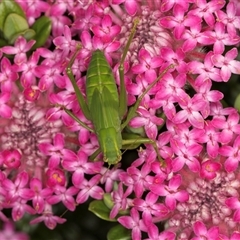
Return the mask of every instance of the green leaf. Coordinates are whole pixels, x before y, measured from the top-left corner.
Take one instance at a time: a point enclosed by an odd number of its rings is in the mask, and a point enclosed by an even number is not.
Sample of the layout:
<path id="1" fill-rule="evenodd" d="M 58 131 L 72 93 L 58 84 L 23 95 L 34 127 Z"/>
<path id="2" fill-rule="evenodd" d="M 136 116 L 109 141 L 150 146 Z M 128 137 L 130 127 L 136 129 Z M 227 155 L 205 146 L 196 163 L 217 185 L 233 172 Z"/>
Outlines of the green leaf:
<path id="1" fill-rule="evenodd" d="M 3 30 L 4 38 L 11 41 L 12 40 L 11 38 L 17 34 L 22 32 L 28 29 L 29 28 L 26 19 L 21 16 L 14 13 L 12 13 L 8 15 L 4 24 Z"/>
<path id="2" fill-rule="evenodd" d="M 89 211 L 93 212 L 95 215 L 102 219 L 108 221 L 115 222 L 118 220 L 114 219 L 110 219 L 109 217 L 110 213 L 110 209 L 105 205 L 103 201 L 99 200 L 96 200 L 92 201 L 89 205 Z"/>
<path id="3" fill-rule="evenodd" d="M 32 29 L 28 29 L 22 33 L 20 34 L 28 41 L 32 39 L 33 39 L 36 34 L 36 32 Z"/>
<path id="4" fill-rule="evenodd" d="M 2 0 L 0 4 L 0 29 L 3 30 L 3 27 L 7 17 L 9 14 L 14 13 L 26 19 L 26 17 L 22 9 L 21 8 L 15 1 L 11 0 Z"/>
<path id="5" fill-rule="evenodd" d="M 5 39 L 0 39 L 0 47 L 2 47 L 8 45 L 7 41 L 3 40 Z"/>
<path id="6" fill-rule="evenodd" d="M 240 93 L 235 100 L 234 104 L 234 108 L 236 108 L 239 112 L 240 110 Z"/>
<path id="7" fill-rule="evenodd" d="M 26 29 L 25 31 L 17 33 L 18 34 L 13 35 L 9 41 L 9 44 L 14 44 L 15 40 L 21 35 L 22 36 L 27 40 L 31 40 L 35 35 L 36 34 L 34 30 L 30 29 Z"/>
<path id="8" fill-rule="evenodd" d="M 107 240 L 129 240 L 133 239 L 131 237 L 131 231 L 123 227 L 122 225 L 118 224 L 118 225 L 110 229 L 107 235 Z"/>
<path id="9" fill-rule="evenodd" d="M 32 50 L 34 50 L 39 47 L 43 46 L 47 40 L 50 34 L 52 26 L 51 19 L 45 16 L 43 16 L 36 20 L 36 21 L 31 28 L 32 29 L 36 32 L 36 34 L 34 38 L 35 41 L 36 39 L 36 43 L 33 45 Z"/>
<path id="10" fill-rule="evenodd" d="M 110 209 L 113 209 L 111 208 L 115 205 L 114 204 L 112 200 L 111 194 L 109 193 L 105 193 L 103 197 L 103 201 L 106 206 Z"/>

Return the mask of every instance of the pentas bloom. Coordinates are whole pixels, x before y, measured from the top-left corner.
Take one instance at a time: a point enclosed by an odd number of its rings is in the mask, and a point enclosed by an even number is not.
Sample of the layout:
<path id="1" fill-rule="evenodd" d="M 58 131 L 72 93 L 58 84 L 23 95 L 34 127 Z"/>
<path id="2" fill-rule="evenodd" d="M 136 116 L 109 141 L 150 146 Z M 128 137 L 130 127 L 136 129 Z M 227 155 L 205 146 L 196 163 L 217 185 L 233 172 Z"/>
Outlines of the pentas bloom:
<path id="1" fill-rule="evenodd" d="M 3 240 L 11 239 L 18 240 L 28 240 L 31 238 L 25 233 L 16 231 L 14 228 L 14 226 L 13 222 L 8 222 L 4 224 L 3 229 L 0 230 L 0 238 Z"/>
<path id="2" fill-rule="evenodd" d="M 238 1 L 213 0 L 209 1 L 144 1 L 112 0 L 70 1 L 64 2 L 58 1 L 38 1 L 33 5 L 18 1 L 28 17 L 29 24 L 33 24 L 41 13 L 52 19 L 52 33 L 46 45 L 33 51 L 28 51 L 34 43 L 19 37 L 13 46 L 5 46 L 1 48 L 0 142 L 1 157 L 0 188 L 0 218 L 5 221 L 4 208 L 11 208 L 14 221 L 21 219 L 25 212 L 34 216 L 31 224 L 42 222 L 51 229 L 67 220 L 54 215 L 53 206 L 61 202 L 69 211 L 74 211 L 77 205 L 86 202 L 90 197 L 99 200 L 109 198 L 109 217 L 114 218 L 123 226 L 131 231 L 132 239 L 136 240 L 144 238 L 149 239 L 197 239 L 201 236 L 209 237 L 230 238 L 238 237 L 239 181 L 239 115 L 234 108 L 224 108 L 219 101 L 225 96 L 220 92 L 212 89 L 212 82 L 227 82 L 232 73 L 239 74 L 240 62 L 235 60 L 240 39 L 239 33 L 240 11 L 237 11 Z M 119 60 L 136 21 L 136 31 L 129 47 L 123 68 L 128 96 L 128 106 L 134 104 L 136 100 L 157 77 L 164 72 L 162 78 L 148 91 L 127 127 L 128 131 L 139 132 L 150 141 L 138 153 L 139 157 L 125 169 L 121 169 L 120 164 L 108 169 L 104 165 L 101 153 L 92 162 L 90 158 L 99 148 L 98 139 L 92 130 L 94 126 L 86 117 L 78 103 L 74 89 L 66 73 L 66 68 L 72 56 L 80 49 L 72 66 L 73 74 L 81 92 L 85 95 L 86 75 L 92 52 L 98 49 L 103 51 L 116 79 L 116 84 L 119 85 Z M 165 222 L 164 230 L 158 228 L 158 222 Z M 78 124 L 76 119 L 80 119 L 87 127 Z M 66 111 L 71 111 L 76 118 L 72 118 Z M 9 54 L 14 56 L 10 61 L 6 58 Z M 165 123 L 165 131 L 159 131 Z M 232 49 L 226 51 L 226 46 Z"/>

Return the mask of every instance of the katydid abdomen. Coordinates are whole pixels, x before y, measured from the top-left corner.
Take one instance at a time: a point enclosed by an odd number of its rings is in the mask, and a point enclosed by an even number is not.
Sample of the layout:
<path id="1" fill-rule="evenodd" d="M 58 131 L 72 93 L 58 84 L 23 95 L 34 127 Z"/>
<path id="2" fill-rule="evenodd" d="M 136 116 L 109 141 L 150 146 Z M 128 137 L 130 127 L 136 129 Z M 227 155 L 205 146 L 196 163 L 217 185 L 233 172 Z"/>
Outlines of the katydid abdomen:
<path id="1" fill-rule="evenodd" d="M 119 96 L 115 80 L 110 66 L 105 57 L 103 51 L 97 50 L 92 53 L 92 57 L 87 71 L 86 82 L 86 94 L 88 106 L 93 124 L 95 132 L 97 135 L 99 142 L 99 144 L 103 154 L 103 159 L 110 164 L 115 164 L 121 160 L 121 153 L 120 149 L 122 148 L 121 123 L 121 119 L 119 113 Z"/>

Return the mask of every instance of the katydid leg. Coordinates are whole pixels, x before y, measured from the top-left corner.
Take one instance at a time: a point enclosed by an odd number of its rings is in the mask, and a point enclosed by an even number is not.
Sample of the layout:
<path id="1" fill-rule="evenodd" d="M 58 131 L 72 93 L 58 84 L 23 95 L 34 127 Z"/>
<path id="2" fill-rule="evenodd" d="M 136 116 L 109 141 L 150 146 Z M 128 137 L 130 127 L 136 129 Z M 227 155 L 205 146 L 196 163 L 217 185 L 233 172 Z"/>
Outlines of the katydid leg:
<path id="1" fill-rule="evenodd" d="M 174 67 L 173 63 L 172 65 L 171 63 L 159 76 L 159 77 L 154 80 L 145 90 L 138 98 L 134 105 L 131 107 L 130 108 L 127 116 L 126 119 L 121 126 L 122 131 L 128 124 L 133 117 L 134 117 L 137 110 L 141 102 L 144 97 L 157 82 L 166 74 L 168 70 Z"/>
<path id="2" fill-rule="evenodd" d="M 122 144 L 123 142 L 123 149 L 130 147 L 128 146 L 139 144 L 137 145 L 146 144 L 151 144 L 153 147 L 157 155 L 158 160 L 162 163 L 160 164 L 164 164 L 164 162 L 160 155 L 156 142 L 154 140 L 146 138 L 141 138 L 137 139 L 123 139 Z"/>
<path id="3" fill-rule="evenodd" d="M 83 95 L 80 90 L 77 84 L 73 74 L 72 69 L 71 69 L 74 62 L 81 48 L 81 47 L 79 44 L 76 51 L 71 58 L 67 66 L 66 72 L 73 86 L 74 90 L 76 94 L 77 100 L 79 104 L 80 107 L 81 105 L 81 109 L 83 113 L 88 120 L 91 120 L 90 112 Z"/>
<path id="4" fill-rule="evenodd" d="M 123 51 L 122 57 L 121 57 L 119 69 L 120 85 L 119 100 L 120 100 L 119 104 L 119 108 L 120 118 L 122 119 L 124 116 L 127 110 L 127 97 L 126 88 L 124 80 L 124 67 L 123 65 L 132 40 L 136 32 L 138 21 L 139 23 L 139 19 L 135 19 L 134 21 L 134 25 L 129 38 L 125 47 Z"/>

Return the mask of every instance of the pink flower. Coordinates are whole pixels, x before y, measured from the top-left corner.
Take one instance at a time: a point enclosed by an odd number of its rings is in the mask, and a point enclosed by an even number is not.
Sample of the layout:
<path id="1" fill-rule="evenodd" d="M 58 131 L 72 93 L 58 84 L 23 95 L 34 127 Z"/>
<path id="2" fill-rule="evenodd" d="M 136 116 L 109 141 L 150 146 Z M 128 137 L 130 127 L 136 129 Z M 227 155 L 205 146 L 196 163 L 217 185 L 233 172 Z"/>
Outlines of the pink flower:
<path id="1" fill-rule="evenodd" d="M 137 111 L 140 116 L 138 117 L 133 118 L 129 123 L 130 126 L 134 128 L 138 128 L 144 126 L 145 132 L 149 139 L 155 139 L 157 135 L 157 126 L 161 126 L 164 120 L 155 116 L 155 112 L 152 108 L 148 111 L 143 107 L 140 106 Z"/>
<path id="2" fill-rule="evenodd" d="M 159 230 L 158 228 L 155 224 L 151 223 L 153 224 L 149 224 L 148 227 L 149 238 L 145 239 L 146 240 L 158 240 L 165 239 L 172 240 L 176 239 L 176 234 L 170 231 L 164 231 L 160 233 L 159 234 Z"/>
<path id="3" fill-rule="evenodd" d="M 64 187 L 60 186 L 56 186 L 54 189 L 54 191 L 55 195 L 51 196 L 47 199 L 47 202 L 52 205 L 57 203 L 61 201 L 64 205 L 65 207 L 71 211 L 74 211 L 76 207 L 75 199 L 74 199 L 73 195 L 77 194 L 78 190 L 77 188 L 73 187 L 71 187 L 67 189 Z"/>
<path id="4" fill-rule="evenodd" d="M 52 230 L 55 228 L 57 224 L 62 224 L 67 221 L 66 220 L 66 219 L 56 216 L 53 215 L 51 205 L 48 204 L 47 203 L 43 212 L 43 215 L 34 219 L 29 223 L 31 224 L 35 224 L 43 221 L 48 228 Z"/>
<path id="5" fill-rule="evenodd" d="M 32 215 L 34 215 L 36 213 L 34 209 L 30 206 L 29 205 L 27 202 L 27 200 L 23 199 L 16 199 L 15 201 L 11 203 L 12 211 L 12 218 L 14 221 L 18 221 L 19 220 L 23 217 L 26 212 Z"/>
<path id="6" fill-rule="evenodd" d="M 66 182 L 66 178 L 63 171 L 59 169 L 48 169 L 46 173 L 47 180 L 47 184 L 49 186 L 47 187 L 54 188 L 59 185 L 62 186 L 64 186 Z"/>
<path id="7" fill-rule="evenodd" d="M 11 92 L 13 89 L 13 82 L 14 82 L 18 79 L 18 75 L 17 73 L 13 71 L 13 68 L 9 60 L 10 59 L 8 59 L 4 57 L 1 62 L 1 71 L 0 75 L 1 89 L 2 92 Z"/>
<path id="8" fill-rule="evenodd" d="M 156 217 L 159 219 L 163 219 L 168 215 L 169 211 L 169 210 L 165 205 L 161 203 L 157 203 L 158 197 L 158 195 L 154 194 L 151 192 L 149 192 L 145 198 L 145 200 L 138 198 L 137 198 L 133 200 L 133 204 L 137 210 L 143 212 L 143 219 L 144 217 L 144 216 L 149 219 L 153 219 L 151 218 Z"/>
<path id="9" fill-rule="evenodd" d="M 155 69 L 159 67 L 160 67 L 163 62 L 164 61 L 160 58 L 162 57 L 152 57 L 147 50 L 143 49 L 142 48 L 139 52 L 139 54 L 138 58 L 140 62 L 140 63 L 132 67 L 132 69 L 133 73 L 138 74 L 144 73 L 145 77 L 146 80 L 150 82 L 154 81 L 157 77 L 157 75 Z"/>
<path id="10" fill-rule="evenodd" d="M 233 219 L 235 222 L 239 222 L 240 220 L 240 203 L 238 199 L 239 198 L 233 197 L 231 197 L 227 199 L 225 203 L 226 203 L 226 205 L 230 207 L 230 208 L 235 210 L 234 212 Z"/>
<path id="11" fill-rule="evenodd" d="M 30 40 L 28 43 L 25 38 L 21 36 L 20 35 L 16 41 L 15 40 L 15 45 L 14 47 L 10 46 L 3 46 L 5 47 L 1 48 L 1 51 L 7 54 L 15 55 L 14 58 L 14 63 L 18 65 L 20 65 L 27 62 L 27 57 L 26 52 L 28 52 L 34 44 L 35 42 L 35 40 Z"/>
<path id="12" fill-rule="evenodd" d="M 64 29 L 64 33 L 63 31 L 64 36 L 59 36 L 54 39 L 53 42 L 57 48 L 58 48 L 64 51 L 63 55 L 67 55 L 69 52 L 70 51 L 74 51 L 76 48 L 76 42 L 77 41 L 73 40 L 72 41 L 71 32 L 68 26 L 65 26 Z"/>
<path id="13" fill-rule="evenodd" d="M 93 25 L 92 30 L 95 35 L 96 36 L 100 38 L 103 42 L 104 43 L 109 43 L 120 33 L 121 29 L 121 27 L 117 25 L 112 25 L 112 20 L 110 16 L 108 15 L 106 15 L 102 18 L 101 25 Z"/>
<path id="14" fill-rule="evenodd" d="M 199 142 L 208 144 L 207 145 L 206 150 L 209 156 L 213 158 L 216 158 L 218 154 L 219 147 L 221 140 L 220 136 L 220 132 L 215 128 L 212 122 L 208 121 L 207 120 L 204 130 L 206 132 L 198 132 L 199 134 L 198 138 Z"/>
<path id="15" fill-rule="evenodd" d="M 232 147 L 227 145 L 223 146 L 219 149 L 219 153 L 222 155 L 227 157 L 227 158 L 224 164 L 226 170 L 229 172 L 236 170 L 237 166 L 238 168 L 238 163 L 240 159 L 239 147 L 240 141 L 240 136 L 238 136 L 235 140 Z"/>
<path id="16" fill-rule="evenodd" d="M 211 179 L 215 178 L 217 175 L 217 173 L 221 167 L 221 164 L 217 162 L 214 162 L 214 161 L 210 159 L 205 161 L 202 164 L 201 170 L 200 174 L 202 178 Z"/>
<path id="17" fill-rule="evenodd" d="M 132 192 L 126 191 L 124 192 L 122 183 L 119 183 L 118 188 L 118 189 L 112 192 L 111 196 L 113 200 L 114 204 L 113 208 L 111 210 L 110 214 L 110 218 L 112 218 L 112 219 L 116 217 L 120 210 L 124 210 L 128 208 L 126 207 L 129 207 L 129 202 L 127 198 L 127 196 Z"/>
<path id="18" fill-rule="evenodd" d="M 195 81 L 199 84 L 200 84 L 209 78 L 210 79 L 213 81 L 217 81 L 218 82 L 222 81 L 219 69 L 215 68 L 213 63 L 212 60 L 213 53 L 211 52 L 209 52 L 206 56 L 204 60 L 204 63 L 197 61 L 191 61 L 188 65 L 188 70 L 194 74 L 199 74 L 196 79 Z"/>
<path id="19" fill-rule="evenodd" d="M 32 200 L 33 206 L 37 213 L 39 214 L 43 212 L 46 202 L 45 203 L 46 198 L 47 198 L 52 195 L 53 191 L 52 189 L 48 188 L 43 188 L 42 186 L 42 182 L 37 178 L 32 178 L 30 182 L 30 189 L 34 191 L 34 196 Z"/>
<path id="20" fill-rule="evenodd" d="M 89 197 L 90 196 L 95 199 L 102 199 L 103 197 L 104 192 L 101 187 L 97 186 L 97 184 L 99 181 L 101 176 L 100 175 L 96 175 L 93 177 L 88 181 L 84 179 L 85 180 L 81 182 L 80 186 L 76 186 L 81 189 L 77 196 L 76 201 L 79 204 L 85 202 Z"/>
<path id="21" fill-rule="evenodd" d="M 208 2 L 205 0 L 201 0 L 197 2 L 196 3 L 196 8 L 190 11 L 191 14 L 196 15 L 204 19 L 209 26 L 213 26 L 215 22 L 215 17 L 213 14 L 215 11 L 220 9 L 224 6 L 224 2 L 219 1 L 215 0 Z"/>
<path id="22" fill-rule="evenodd" d="M 226 82 L 229 80 L 232 73 L 239 74 L 240 62 L 235 60 L 234 60 L 237 56 L 238 52 L 236 48 L 233 48 L 225 54 L 225 58 L 222 54 L 215 54 L 212 56 L 212 60 L 215 66 L 221 68 L 220 73 L 221 76 L 224 82 Z"/>
<path id="23" fill-rule="evenodd" d="M 160 24 L 165 27 L 168 28 L 174 28 L 173 33 L 176 39 L 180 39 L 182 35 L 185 30 L 185 27 L 190 27 L 196 25 L 197 25 L 201 22 L 201 18 L 198 15 L 190 14 L 185 15 L 186 11 L 181 5 L 176 4 L 173 8 L 173 15 L 164 17 L 160 20 Z"/>
<path id="24" fill-rule="evenodd" d="M 191 99 L 186 93 L 184 98 L 179 98 L 179 104 L 183 110 L 178 111 L 173 119 L 173 122 L 177 124 L 184 123 L 187 119 L 194 127 L 202 129 L 204 126 L 204 120 L 202 116 L 199 112 L 202 111 L 204 111 L 205 103 L 203 100 L 199 101 L 200 100 L 196 98 L 198 97 L 194 97 Z"/>
<path id="25" fill-rule="evenodd" d="M 240 21 L 238 17 L 236 16 L 237 10 L 237 8 L 236 3 L 232 2 L 230 2 L 227 6 L 226 11 L 227 12 L 225 12 L 221 10 L 217 10 L 216 13 L 217 16 L 220 21 L 224 23 L 227 27 L 227 30 L 230 35 L 234 35 L 236 34 L 236 30 L 238 27 L 240 23 Z"/>
<path id="26" fill-rule="evenodd" d="M 64 155 L 63 156 L 62 166 L 67 170 L 71 172 L 73 172 L 72 177 L 72 181 L 74 186 L 80 186 L 82 182 L 84 179 L 84 174 L 94 174 L 100 172 L 103 163 L 99 162 L 94 162 L 96 163 L 90 162 L 88 162 L 88 157 L 84 151 L 79 150 L 77 154 L 76 154 L 73 152 L 68 152 L 68 156 Z"/>
<path id="27" fill-rule="evenodd" d="M 3 229 L 0 230 L 0 239 L 5 240 L 9 239 L 20 240 L 28 240 L 30 239 L 28 235 L 27 234 L 23 232 L 19 232 L 14 229 L 14 224 L 11 222 L 6 222 L 5 224 L 4 222 Z"/>
<path id="28" fill-rule="evenodd" d="M 5 103 L 10 99 L 11 95 L 9 92 L 2 92 L 0 96 L 0 116 L 4 118 L 11 118 L 12 114 L 12 109 Z"/>
<path id="29" fill-rule="evenodd" d="M 156 194 L 160 196 L 166 196 L 166 200 L 165 201 L 166 205 L 170 210 L 174 210 L 176 207 L 176 203 L 177 201 L 184 202 L 188 200 L 189 198 L 189 196 L 187 192 L 183 190 L 178 190 L 181 184 L 181 177 L 180 175 L 176 175 L 169 181 L 169 185 L 167 186 L 166 186 L 163 184 L 158 185 L 154 184 L 150 186 L 151 191 Z"/>
<path id="30" fill-rule="evenodd" d="M 42 12 L 46 12 L 50 6 L 48 2 L 46 2 L 38 0 L 34 2 L 28 3 L 30 2 L 21 1 L 17 0 L 18 4 L 19 3 L 26 13 L 26 16 L 27 14 L 29 24 L 32 25 L 34 23 L 35 19 L 39 17 L 40 16 Z"/>
<path id="31" fill-rule="evenodd" d="M 207 229 L 205 225 L 201 221 L 197 221 L 197 223 L 196 221 L 193 227 L 194 232 L 196 235 L 197 236 L 191 239 L 195 240 L 199 240 L 204 236 L 205 238 L 214 239 L 218 239 L 219 232 L 219 228 L 217 227 L 213 227 L 208 230 Z"/>
<path id="32" fill-rule="evenodd" d="M 223 119 L 214 119 L 212 120 L 212 124 L 214 127 L 222 130 L 219 135 L 219 142 L 220 142 L 225 145 L 226 144 L 227 144 L 232 140 L 236 133 L 237 136 L 240 132 L 240 124 L 238 124 L 239 122 L 239 114 L 237 113 L 231 113 L 233 114 L 229 114 L 228 119 L 224 121 Z"/>
<path id="33" fill-rule="evenodd" d="M 130 211 L 130 216 L 122 216 L 118 218 L 118 222 L 119 222 L 125 227 L 132 230 L 132 239 L 139 240 L 141 239 L 141 231 L 145 231 L 147 230 L 145 225 L 143 221 L 143 220 L 140 219 L 138 211 L 134 208 L 133 207 Z"/>
<path id="34" fill-rule="evenodd" d="M 54 140 L 53 145 L 49 143 L 40 143 L 38 146 L 41 152 L 45 154 L 46 155 L 50 156 L 48 164 L 49 169 L 50 168 L 55 168 L 59 166 L 60 162 L 63 158 L 64 155 L 66 158 L 71 157 L 71 151 L 68 150 L 64 148 L 65 143 L 63 134 L 57 133 L 54 138 Z"/>
<path id="35" fill-rule="evenodd" d="M 7 168 L 13 169 L 15 168 L 16 170 L 19 166 L 20 168 L 21 162 L 21 158 L 22 156 L 20 152 L 14 149 L 13 151 L 7 150 L 2 151 L 1 154 L 1 159 L 3 162 L 2 161 L 3 166 Z"/>
<path id="36" fill-rule="evenodd" d="M 124 3 L 124 5 L 126 9 L 127 12 L 131 15 L 135 15 L 137 11 L 138 5 L 136 0 L 113 0 L 112 2 L 113 4 L 117 4 Z"/>
<path id="37" fill-rule="evenodd" d="M 10 203 L 14 203 L 17 199 L 21 199 L 28 200 L 32 199 L 34 195 L 34 192 L 26 186 L 28 184 L 29 178 L 28 174 L 26 172 L 22 172 L 18 174 L 16 179 L 13 183 L 12 181 L 8 179 L 4 179 L 3 183 L 2 183 L 4 187 L 7 191 L 7 198 L 9 202 Z"/>
<path id="38" fill-rule="evenodd" d="M 38 52 L 34 52 L 29 60 L 13 67 L 13 70 L 17 72 L 21 72 L 21 75 L 20 80 L 23 87 L 26 88 L 30 87 L 31 85 L 35 85 L 36 83 L 36 77 L 37 77 L 39 73 L 36 70 L 37 65 L 39 60 L 39 56 Z"/>

